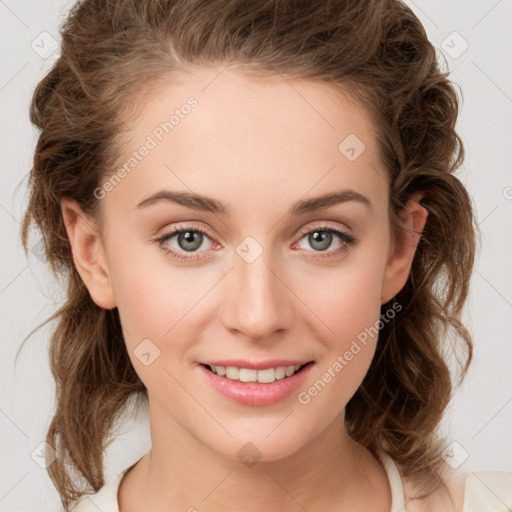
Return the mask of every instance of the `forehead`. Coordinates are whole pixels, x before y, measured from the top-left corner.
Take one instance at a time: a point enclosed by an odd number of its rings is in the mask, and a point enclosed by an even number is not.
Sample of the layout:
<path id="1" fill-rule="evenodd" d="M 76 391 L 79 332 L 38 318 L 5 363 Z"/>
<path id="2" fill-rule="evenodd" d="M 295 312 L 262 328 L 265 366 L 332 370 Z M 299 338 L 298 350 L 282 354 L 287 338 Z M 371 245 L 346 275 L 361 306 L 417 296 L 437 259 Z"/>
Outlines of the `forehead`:
<path id="1" fill-rule="evenodd" d="M 379 158 L 375 127 L 363 107 L 347 91 L 337 90 L 325 83 L 276 75 L 251 76 L 241 70 L 218 67 L 190 69 L 176 76 L 163 79 L 133 98 L 126 115 L 127 130 L 120 136 L 121 157 L 117 169 L 124 165 L 126 175 L 109 196 L 109 201 L 122 199 L 123 207 L 134 206 L 149 194 L 163 188 L 201 193 L 231 204 L 235 210 L 245 207 L 263 208 L 282 201 L 287 206 L 299 198 L 322 194 L 333 189 L 350 188 L 371 197 L 372 202 L 383 207 L 387 197 L 387 175 Z"/>

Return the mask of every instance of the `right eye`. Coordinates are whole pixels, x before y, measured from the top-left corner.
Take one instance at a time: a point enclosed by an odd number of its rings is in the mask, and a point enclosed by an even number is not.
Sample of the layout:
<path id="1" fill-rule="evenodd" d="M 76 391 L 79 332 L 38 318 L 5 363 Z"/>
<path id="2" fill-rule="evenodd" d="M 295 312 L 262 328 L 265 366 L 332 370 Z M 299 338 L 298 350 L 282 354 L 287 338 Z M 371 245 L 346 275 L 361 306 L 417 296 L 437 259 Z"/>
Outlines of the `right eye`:
<path id="1" fill-rule="evenodd" d="M 196 254 L 203 251 L 198 251 L 206 239 L 210 239 L 209 235 L 205 231 L 194 226 L 178 226 L 167 233 L 158 237 L 154 241 L 164 252 L 174 258 L 182 260 L 192 260 L 198 258 L 195 256 L 187 256 L 186 253 Z M 175 239 L 175 244 L 169 243 Z"/>

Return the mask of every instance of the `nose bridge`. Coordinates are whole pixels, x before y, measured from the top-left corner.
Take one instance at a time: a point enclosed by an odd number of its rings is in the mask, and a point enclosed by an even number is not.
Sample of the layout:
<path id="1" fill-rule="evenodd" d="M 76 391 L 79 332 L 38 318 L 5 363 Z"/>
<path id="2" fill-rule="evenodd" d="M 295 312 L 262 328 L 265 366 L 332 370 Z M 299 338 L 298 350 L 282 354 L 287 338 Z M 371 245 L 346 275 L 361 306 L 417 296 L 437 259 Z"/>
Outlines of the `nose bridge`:
<path id="1" fill-rule="evenodd" d="M 285 275 L 280 275 L 282 267 L 270 248 L 265 248 L 252 237 L 248 237 L 236 248 L 233 261 L 234 266 L 228 285 L 231 291 L 229 300 L 225 303 L 224 322 L 227 328 L 237 330 L 254 339 L 260 339 L 269 336 L 273 331 L 289 328 L 293 321 L 293 307 L 291 293 L 284 283 L 286 279 Z"/>

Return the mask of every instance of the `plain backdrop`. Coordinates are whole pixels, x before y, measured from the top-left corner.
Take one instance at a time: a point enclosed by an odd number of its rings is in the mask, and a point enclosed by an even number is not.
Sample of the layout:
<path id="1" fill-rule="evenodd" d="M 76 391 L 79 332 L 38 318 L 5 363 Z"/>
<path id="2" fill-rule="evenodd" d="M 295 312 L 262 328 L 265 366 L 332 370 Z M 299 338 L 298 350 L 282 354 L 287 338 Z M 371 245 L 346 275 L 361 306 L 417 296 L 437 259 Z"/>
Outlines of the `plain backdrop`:
<path id="1" fill-rule="evenodd" d="M 465 143 L 466 159 L 458 174 L 472 195 L 483 236 L 471 286 L 471 294 L 465 314 L 475 345 L 474 362 L 466 380 L 455 396 L 442 426 L 452 446 L 450 457 L 464 470 L 512 470 L 512 59 L 512 0 L 416 0 L 408 3 L 423 23 L 431 40 L 445 56 L 453 79 L 462 88 L 463 100 L 458 129 Z M 73 0 L 0 0 L 0 102 L 1 106 L 0 145 L 0 222 L 2 233 L 0 276 L 1 343 L 0 350 L 0 511 L 60 511 L 59 498 L 41 460 L 41 448 L 52 413 L 54 387 L 48 363 L 48 327 L 41 329 L 28 341 L 14 366 L 15 353 L 28 332 L 52 313 L 63 297 L 59 283 L 54 280 L 38 252 L 38 235 L 32 237 L 33 249 L 26 258 L 19 241 L 20 222 L 26 203 L 26 183 L 37 135 L 28 118 L 28 108 L 33 89 L 58 55 L 58 48 L 53 46 L 52 39 L 59 40 L 58 28 Z M 146 417 L 128 421 L 125 429 L 107 452 L 107 480 L 137 459 L 151 447 Z"/>

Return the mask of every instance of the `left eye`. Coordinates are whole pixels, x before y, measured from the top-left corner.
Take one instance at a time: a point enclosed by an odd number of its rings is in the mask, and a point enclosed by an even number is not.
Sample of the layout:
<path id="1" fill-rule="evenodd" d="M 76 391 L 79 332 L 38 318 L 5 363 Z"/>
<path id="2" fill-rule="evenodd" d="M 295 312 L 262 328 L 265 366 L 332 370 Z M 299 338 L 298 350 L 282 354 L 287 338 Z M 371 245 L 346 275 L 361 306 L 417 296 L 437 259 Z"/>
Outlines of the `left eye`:
<path id="1" fill-rule="evenodd" d="M 331 228 L 324 227 L 326 228 L 315 228 L 305 233 L 298 242 L 305 239 L 316 252 L 324 252 L 331 246 L 336 236 L 341 242 L 341 246 L 352 244 L 354 240 L 351 236 L 341 231 Z"/>

